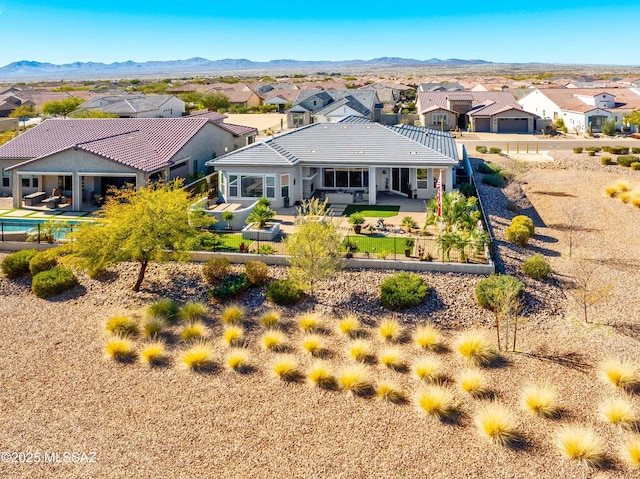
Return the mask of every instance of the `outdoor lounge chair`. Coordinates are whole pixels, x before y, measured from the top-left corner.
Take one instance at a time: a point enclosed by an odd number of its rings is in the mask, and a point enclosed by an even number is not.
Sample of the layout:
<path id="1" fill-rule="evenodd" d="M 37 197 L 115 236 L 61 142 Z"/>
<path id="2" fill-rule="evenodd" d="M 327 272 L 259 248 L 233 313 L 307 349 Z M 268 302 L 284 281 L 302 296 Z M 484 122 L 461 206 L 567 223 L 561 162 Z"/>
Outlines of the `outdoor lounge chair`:
<path id="1" fill-rule="evenodd" d="M 53 190 L 51 196 L 41 201 L 45 203 L 48 208 L 56 208 L 59 202 L 61 201 L 62 197 L 62 190 L 57 188 Z"/>

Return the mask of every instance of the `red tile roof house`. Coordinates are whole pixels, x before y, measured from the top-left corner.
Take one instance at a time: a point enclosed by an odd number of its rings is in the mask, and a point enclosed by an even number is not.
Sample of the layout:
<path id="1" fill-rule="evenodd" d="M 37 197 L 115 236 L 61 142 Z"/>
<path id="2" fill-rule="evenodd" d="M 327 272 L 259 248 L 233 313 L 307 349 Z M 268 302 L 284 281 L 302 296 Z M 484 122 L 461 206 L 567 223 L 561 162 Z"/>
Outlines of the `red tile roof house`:
<path id="1" fill-rule="evenodd" d="M 50 194 L 55 189 L 61 189 L 71 203 L 71 210 L 79 211 L 86 207 L 93 194 L 103 195 L 109 186 L 121 186 L 128 182 L 139 186 L 158 178 L 174 179 L 208 171 L 205 162 L 247 144 L 250 137 L 255 137 L 255 129 L 224 124 L 219 118 L 215 121 L 204 116 L 166 119 L 79 119 L 47 120 L 0 147 L 0 165 L 2 169 L 2 182 L 0 186 L 0 195 L 12 195 L 14 208 L 22 207 L 23 196 L 40 191 Z"/>

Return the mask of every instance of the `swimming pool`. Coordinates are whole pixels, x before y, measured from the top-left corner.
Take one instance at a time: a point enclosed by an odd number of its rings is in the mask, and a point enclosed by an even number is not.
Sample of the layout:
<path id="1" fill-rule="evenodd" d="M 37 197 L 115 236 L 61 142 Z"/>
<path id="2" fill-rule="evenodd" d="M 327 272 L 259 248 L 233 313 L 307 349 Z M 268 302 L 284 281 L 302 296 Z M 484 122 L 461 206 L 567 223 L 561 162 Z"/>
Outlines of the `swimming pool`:
<path id="1" fill-rule="evenodd" d="M 54 231 L 54 237 L 57 239 L 63 238 L 70 232 L 72 232 L 75 226 L 91 220 L 66 220 L 62 218 L 58 219 L 54 218 L 48 219 L 8 218 L 0 218 L 0 241 L 20 241 L 20 237 L 26 234 L 37 234 L 38 232 L 45 233 L 53 227 Z"/>

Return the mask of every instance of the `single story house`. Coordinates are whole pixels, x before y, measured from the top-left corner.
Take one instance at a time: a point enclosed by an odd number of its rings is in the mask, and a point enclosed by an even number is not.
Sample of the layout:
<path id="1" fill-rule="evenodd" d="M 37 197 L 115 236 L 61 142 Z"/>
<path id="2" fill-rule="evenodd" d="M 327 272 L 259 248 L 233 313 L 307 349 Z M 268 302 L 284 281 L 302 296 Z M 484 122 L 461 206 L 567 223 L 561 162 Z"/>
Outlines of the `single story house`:
<path id="1" fill-rule="evenodd" d="M 231 106 L 249 108 L 258 108 L 262 104 L 262 100 L 259 95 L 252 91 L 247 91 L 243 90 L 239 91 L 235 90 L 227 90 L 219 92 L 228 97 L 230 105 Z"/>
<path id="2" fill-rule="evenodd" d="M 287 128 L 296 128 L 318 122 L 338 122 L 350 116 L 357 116 L 374 121 L 379 120 L 382 105 L 378 103 L 375 90 L 316 90 L 301 90 L 293 105 L 287 112 Z"/>
<path id="3" fill-rule="evenodd" d="M 81 104 L 77 109 L 78 111 L 87 110 L 100 110 L 105 112 L 114 114 L 121 118 L 177 118 L 185 115 L 185 105 L 184 101 L 173 95 L 120 94 L 122 95 L 114 95 L 95 97 Z"/>
<path id="4" fill-rule="evenodd" d="M 447 92 L 454 91 L 465 91 L 464 86 L 459 83 L 455 82 L 445 82 L 435 83 L 421 83 L 418 87 L 417 92 L 424 92 L 447 91 Z"/>
<path id="5" fill-rule="evenodd" d="M 268 92 L 263 102 L 264 105 L 278 105 L 278 113 L 285 113 L 286 105 L 292 105 L 298 96 L 299 92 L 298 90 L 275 90 L 275 89 Z"/>
<path id="6" fill-rule="evenodd" d="M 537 88 L 518 101 L 524 110 L 534 113 L 545 119 L 563 119 L 565 126 L 569 129 L 584 133 L 590 129 L 594 132 L 601 132 L 605 119 L 614 119 L 619 129 L 624 125 L 623 116 L 634 110 L 640 110 L 640 89 L 634 88 L 619 88 L 609 91 L 598 89 L 583 89 Z"/>
<path id="7" fill-rule="evenodd" d="M 283 133 L 207 162 L 219 173 L 219 191 L 226 202 L 246 202 L 264 196 L 270 199 L 275 207 L 281 207 L 288 202 L 295 203 L 322 193 L 330 197 L 331 204 L 361 202 L 375 205 L 379 191 L 401 196 L 428 199 L 436 195 L 436 180 L 441 176 L 446 189 L 450 191 L 454 182 L 454 170 L 459 164 L 459 153 L 454 139 L 450 133 L 406 125 L 385 126 L 360 117 L 349 117 L 338 123 L 316 123 Z"/>
<path id="8" fill-rule="evenodd" d="M 509 133 L 533 133 L 535 128 L 535 121 L 536 115 L 526 111 L 518 104 L 512 94 L 507 92 L 469 91 L 427 91 L 418 93 L 417 106 L 421 124 L 429 128 L 445 130 L 458 128 L 476 132 Z"/>
<path id="9" fill-rule="evenodd" d="M 120 187 L 127 183 L 133 183 L 138 186 L 155 179 L 188 178 L 207 171 L 206 161 L 245 145 L 250 137 L 255 138 L 255 129 L 233 125 L 224 124 L 221 120 L 215 121 L 204 116 L 166 119 L 73 119 L 47 120 L 0 147 L 0 164 L 2 171 L 0 194 L 12 195 L 14 208 L 21 207 L 23 196 L 42 191 L 50 194 L 55 189 L 60 189 L 75 211 L 83 210 L 83 202 L 90 201 L 94 195 L 104 195 L 110 186 Z"/>

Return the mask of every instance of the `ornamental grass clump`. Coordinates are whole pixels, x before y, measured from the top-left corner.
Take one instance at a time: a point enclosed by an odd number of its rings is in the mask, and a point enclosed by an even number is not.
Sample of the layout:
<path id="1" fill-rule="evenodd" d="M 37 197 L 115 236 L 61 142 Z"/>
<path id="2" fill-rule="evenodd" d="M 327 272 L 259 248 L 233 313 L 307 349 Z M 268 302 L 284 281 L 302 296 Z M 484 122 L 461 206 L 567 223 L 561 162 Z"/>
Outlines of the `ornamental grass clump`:
<path id="1" fill-rule="evenodd" d="M 316 314 L 308 313 L 301 316 L 298 321 L 299 328 L 306 333 L 315 333 L 322 332 L 323 328 L 323 322 Z"/>
<path id="2" fill-rule="evenodd" d="M 599 374 L 602 380 L 620 389 L 629 391 L 638 388 L 640 381 L 635 365 L 629 359 L 615 358 L 610 358 L 603 361 L 599 364 Z"/>
<path id="3" fill-rule="evenodd" d="M 442 371 L 442 362 L 433 358 L 425 357 L 417 360 L 413 365 L 412 370 L 416 378 L 433 383 L 440 383 L 444 378 Z"/>
<path id="4" fill-rule="evenodd" d="M 231 304 L 224 308 L 221 314 L 221 318 L 224 323 L 232 325 L 236 325 L 241 323 L 245 316 L 245 311 L 244 307 L 238 304 Z"/>
<path id="5" fill-rule="evenodd" d="M 166 347 L 164 341 L 154 341 L 146 344 L 143 348 L 140 354 L 140 357 L 143 362 L 148 365 L 151 366 L 159 365 L 166 361 Z"/>
<path id="6" fill-rule="evenodd" d="M 490 395 L 490 389 L 488 386 L 486 378 L 481 371 L 474 369 L 468 369 L 460 374 L 458 378 L 458 383 L 462 391 L 475 398 L 482 398 Z"/>
<path id="7" fill-rule="evenodd" d="M 214 354 L 212 348 L 206 341 L 200 340 L 181 353 L 179 357 L 179 362 L 182 367 L 194 371 L 203 371 L 212 367 L 214 363 L 213 362 Z"/>
<path id="8" fill-rule="evenodd" d="M 283 357 L 278 359 L 273 363 L 272 367 L 272 371 L 275 376 L 280 379 L 284 381 L 295 381 L 299 379 L 300 373 L 298 368 L 298 364 L 293 357 Z"/>
<path id="9" fill-rule="evenodd" d="M 163 318 L 167 320 L 171 320 L 175 318 L 178 311 L 178 307 L 176 303 L 172 300 L 168 298 L 164 298 L 156 301 L 148 306 L 145 314 L 149 317 L 159 317 Z"/>
<path id="10" fill-rule="evenodd" d="M 147 319 L 144 323 L 142 327 L 142 335 L 147 338 L 153 338 L 157 336 L 163 332 L 167 325 L 167 321 L 163 317 L 155 316 Z"/>
<path id="11" fill-rule="evenodd" d="M 179 307 L 177 315 L 179 319 L 183 321 L 188 322 L 196 321 L 202 319 L 206 316 L 207 310 L 207 306 L 199 302 L 189 301 Z"/>
<path id="12" fill-rule="evenodd" d="M 114 316 L 107 320 L 105 324 L 105 328 L 109 333 L 122 335 L 133 336 L 138 333 L 138 327 L 137 322 L 133 319 L 127 316 Z"/>
<path id="13" fill-rule="evenodd" d="M 225 327 L 223 335 L 224 341 L 228 346 L 242 346 L 244 342 L 244 329 L 239 326 L 232 326 L 234 325 Z"/>
<path id="14" fill-rule="evenodd" d="M 108 357 L 120 362 L 127 362 L 132 361 L 135 357 L 134 342 L 126 336 L 122 335 L 117 335 L 108 339 L 105 346 L 105 352 Z"/>
<path id="15" fill-rule="evenodd" d="M 399 387 L 393 383 L 385 381 L 381 381 L 376 385 L 375 390 L 375 394 L 377 398 L 383 401 L 394 403 L 402 403 L 406 401 L 406 397 Z"/>
<path id="16" fill-rule="evenodd" d="M 334 389 L 336 386 L 336 380 L 329 368 L 325 364 L 319 363 L 314 363 L 309 369 L 307 375 L 307 379 L 310 385 L 323 389 Z"/>
<path id="17" fill-rule="evenodd" d="M 397 371 L 402 371 L 406 369 L 406 364 L 401 352 L 399 348 L 387 348 L 382 351 L 379 356 L 379 360 L 381 364 L 390 369 Z"/>
<path id="18" fill-rule="evenodd" d="M 436 351 L 443 349 L 443 338 L 438 328 L 430 324 L 422 324 L 417 327 L 413 334 L 413 339 L 417 346 L 421 348 Z"/>
<path id="19" fill-rule="evenodd" d="M 198 321 L 186 324 L 180 333 L 180 339 L 183 341 L 188 341 L 201 338 L 205 336 L 206 332 L 205 325 L 201 322 Z"/>
<path id="20" fill-rule="evenodd" d="M 249 366 L 249 360 L 250 356 L 248 351 L 245 349 L 234 349 L 227 355 L 225 363 L 228 369 L 233 371 L 240 372 L 247 370 Z"/>
<path id="21" fill-rule="evenodd" d="M 395 342 L 401 339 L 402 333 L 402 329 L 399 323 L 396 319 L 386 317 L 382 319 L 378 327 L 378 332 L 381 338 L 386 341 L 391 342 Z"/>
<path id="22" fill-rule="evenodd" d="M 632 428 L 636 423 L 637 417 L 632 404 L 628 400 L 621 398 L 609 398 L 600 404 L 599 409 L 600 418 L 604 421 L 625 428 Z"/>
<path id="23" fill-rule="evenodd" d="M 606 459 L 603 446 L 601 441 L 591 429 L 577 426 L 568 426 L 560 430 L 556 437 L 556 443 L 562 455 L 570 460 L 576 461 L 591 467 L 600 467 L 605 463 Z"/>
<path id="24" fill-rule="evenodd" d="M 640 436 L 635 436 L 630 438 L 625 441 L 622 447 L 622 457 L 625 462 L 630 468 L 635 469 L 640 469 Z"/>
<path id="25" fill-rule="evenodd" d="M 501 357 L 500 353 L 496 350 L 483 332 L 479 331 L 469 331 L 460 335 L 456 341 L 455 348 L 460 357 L 477 366 L 483 367 L 495 364 Z"/>
<path id="26" fill-rule="evenodd" d="M 499 403 L 490 403 L 481 408 L 475 416 L 474 421 L 477 428 L 481 435 L 489 439 L 492 443 L 504 446 L 512 446 L 519 438 L 516 421 L 512 413 Z"/>
<path id="27" fill-rule="evenodd" d="M 361 333 L 362 327 L 360 322 L 355 315 L 350 314 L 341 319 L 337 324 L 338 330 L 342 335 L 352 338 L 357 337 Z"/>
<path id="28" fill-rule="evenodd" d="M 260 323 L 263 328 L 267 329 L 276 327 L 279 323 L 281 319 L 281 314 L 276 310 L 269 310 L 262 315 L 259 320 Z"/>
<path id="29" fill-rule="evenodd" d="M 307 335 L 302 338 L 301 345 L 303 350 L 307 353 L 313 357 L 321 357 L 326 354 L 327 350 L 324 341 L 322 337 L 317 335 Z"/>
<path id="30" fill-rule="evenodd" d="M 286 336 L 282 332 L 275 330 L 271 330 L 264 333 L 261 338 L 261 345 L 265 350 L 277 352 L 285 350 L 285 346 Z"/>
<path id="31" fill-rule="evenodd" d="M 441 386 L 434 385 L 419 391 L 415 394 L 414 401 L 419 411 L 434 417 L 441 421 L 448 421 L 454 419 L 459 412 L 459 404 L 455 399 L 451 391 Z"/>
<path id="32" fill-rule="evenodd" d="M 356 361 L 361 362 L 370 362 L 373 357 L 371 344 L 363 340 L 356 340 L 347 345 L 347 352 L 350 357 Z"/>
<path id="33" fill-rule="evenodd" d="M 371 390 L 371 383 L 366 369 L 360 365 L 355 365 L 346 368 L 341 371 L 338 377 L 338 382 L 341 389 L 345 391 L 350 395 L 360 396 L 369 394 Z"/>
<path id="34" fill-rule="evenodd" d="M 560 408 L 557 399 L 557 395 L 554 389 L 546 385 L 544 386 L 530 386 L 524 389 L 521 395 L 521 404 L 523 409 L 535 415 L 538 415 L 547 418 L 556 418 L 559 414 Z"/>

